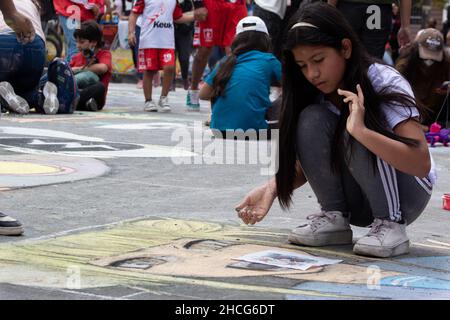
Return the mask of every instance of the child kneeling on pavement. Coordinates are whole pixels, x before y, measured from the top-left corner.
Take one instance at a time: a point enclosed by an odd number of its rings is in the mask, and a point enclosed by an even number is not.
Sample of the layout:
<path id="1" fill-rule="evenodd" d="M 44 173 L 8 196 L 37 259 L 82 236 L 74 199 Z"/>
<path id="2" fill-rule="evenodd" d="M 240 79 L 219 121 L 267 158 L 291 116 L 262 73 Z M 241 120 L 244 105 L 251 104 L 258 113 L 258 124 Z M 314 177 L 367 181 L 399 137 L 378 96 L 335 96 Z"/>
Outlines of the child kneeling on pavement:
<path id="1" fill-rule="evenodd" d="M 221 61 L 206 79 L 204 84 L 200 91 L 199 96 L 201 100 L 212 100 L 212 113 L 210 127 L 216 136 L 220 133 L 222 137 L 235 137 L 235 133 L 239 136 L 240 130 L 249 133 L 254 130 L 258 134 L 276 127 L 268 124 L 278 122 L 277 102 L 272 103 L 269 96 L 271 85 L 279 85 L 281 78 L 281 64 L 271 52 L 271 40 L 264 22 L 259 17 L 249 16 L 239 21 L 236 30 L 236 36 L 231 46 L 231 54 Z"/>
<path id="2" fill-rule="evenodd" d="M 74 32 L 74 36 L 76 40 L 79 53 L 72 57 L 70 65 L 75 75 L 75 79 L 80 93 L 80 98 L 77 106 L 77 110 L 92 111 L 96 111 L 100 110 L 104 107 L 109 84 L 112 73 L 112 57 L 110 51 L 102 49 L 103 43 L 102 39 L 103 35 L 101 28 L 95 21 L 86 21 L 81 24 L 81 27 Z"/>

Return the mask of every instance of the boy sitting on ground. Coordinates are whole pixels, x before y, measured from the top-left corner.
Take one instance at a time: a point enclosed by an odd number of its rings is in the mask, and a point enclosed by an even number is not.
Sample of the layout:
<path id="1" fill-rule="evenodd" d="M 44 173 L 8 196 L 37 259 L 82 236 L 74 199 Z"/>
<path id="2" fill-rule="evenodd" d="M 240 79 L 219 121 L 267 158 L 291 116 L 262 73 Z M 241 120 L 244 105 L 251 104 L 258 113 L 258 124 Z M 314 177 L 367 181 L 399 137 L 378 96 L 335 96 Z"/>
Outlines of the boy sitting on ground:
<path id="1" fill-rule="evenodd" d="M 80 92 L 80 99 L 76 110 L 95 111 L 101 110 L 104 107 L 109 84 L 112 73 L 112 57 L 110 51 L 102 49 L 103 43 L 103 34 L 99 24 L 94 21 L 86 21 L 81 24 L 81 27 L 74 32 L 74 36 L 76 40 L 79 53 L 72 57 L 70 65 L 75 75 L 75 79 Z"/>

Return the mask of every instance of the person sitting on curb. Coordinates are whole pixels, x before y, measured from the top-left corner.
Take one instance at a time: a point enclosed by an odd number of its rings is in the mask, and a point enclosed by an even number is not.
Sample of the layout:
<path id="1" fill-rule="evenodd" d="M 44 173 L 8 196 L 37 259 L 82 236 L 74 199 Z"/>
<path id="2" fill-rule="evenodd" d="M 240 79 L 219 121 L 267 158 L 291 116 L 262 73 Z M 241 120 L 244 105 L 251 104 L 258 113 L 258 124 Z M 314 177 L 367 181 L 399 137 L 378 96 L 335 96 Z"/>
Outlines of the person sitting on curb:
<path id="1" fill-rule="evenodd" d="M 200 91 L 199 96 L 201 100 L 212 100 L 212 114 L 210 128 L 221 132 L 223 137 L 229 131 L 241 130 L 245 131 L 252 129 L 257 131 L 270 129 L 266 119 L 267 112 L 272 106 L 269 96 L 271 84 L 279 84 L 281 77 L 281 63 L 271 52 L 271 40 L 265 24 L 261 18 L 250 15 L 239 22 L 236 29 L 236 36 L 231 46 L 231 53 L 219 63 L 206 79 Z"/>
<path id="2" fill-rule="evenodd" d="M 0 96 L 2 99 L 2 106 L 12 112 L 22 114 L 27 114 L 31 108 L 37 108 L 42 106 L 39 89 L 39 84 L 44 68 L 46 58 L 45 37 L 41 24 L 39 2 L 35 0 L 14 0 L 14 4 L 17 12 L 23 15 L 30 23 L 30 27 L 33 28 L 33 37 L 27 37 L 25 42 L 20 39 L 23 35 L 18 37 L 7 23 L 9 18 L 7 15 L 0 15 Z M 43 105 L 45 114 L 54 114 L 58 109 L 58 102 L 56 97 L 57 89 L 53 83 L 47 82 L 43 89 L 45 99 Z"/>
<path id="3" fill-rule="evenodd" d="M 103 43 L 103 35 L 99 24 L 94 21 L 86 21 L 81 24 L 81 27 L 74 32 L 79 52 L 71 60 L 70 65 L 75 75 L 75 79 L 80 92 L 80 99 L 76 110 L 93 111 L 97 111 L 102 109 L 106 102 L 106 97 L 110 80 L 112 75 L 112 56 L 110 51 L 102 49 Z"/>

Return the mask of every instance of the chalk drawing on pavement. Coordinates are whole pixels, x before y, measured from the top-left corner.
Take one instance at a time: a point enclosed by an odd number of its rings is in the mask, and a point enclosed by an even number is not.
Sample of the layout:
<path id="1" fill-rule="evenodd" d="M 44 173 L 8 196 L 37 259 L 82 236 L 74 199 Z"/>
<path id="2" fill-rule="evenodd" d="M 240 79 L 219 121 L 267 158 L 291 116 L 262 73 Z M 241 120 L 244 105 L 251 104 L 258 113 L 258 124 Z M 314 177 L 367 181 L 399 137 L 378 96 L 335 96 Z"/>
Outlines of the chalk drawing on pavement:
<path id="1" fill-rule="evenodd" d="M 96 158 L 140 157 L 149 158 L 172 157 L 192 157 L 197 154 L 181 148 L 158 145 L 137 144 L 113 142 L 106 141 L 100 138 L 79 135 L 60 131 L 17 127 L 1 127 L 0 131 L 3 135 L 0 139 L 0 147 L 5 150 L 19 153 L 34 154 L 52 154 Z M 12 137 L 5 135 L 11 135 Z"/>
<path id="2" fill-rule="evenodd" d="M 414 297 L 421 297 L 426 294 L 424 286 L 433 284 L 432 292 L 439 290 L 439 297 L 447 295 L 447 282 L 418 278 L 408 283 L 408 288 L 402 285 L 415 275 L 380 266 L 381 290 L 368 290 L 367 285 L 367 265 L 357 265 L 366 258 L 361 257 L 345 259 L 342 263 L 304 272 L 297 270 L 264 270 L 229 268 L 234 258 L 250 252 L 282 248 L 297 253 L 309 254 L 309 249 L 286 244 L 286 233 L 281 231 L 200 221 L 173 219 L 149 218 L 145 219 L 120 223 L 98 229 L 34 240 L 28 240 L 0 245 L 0 282 L 55 288 L 64 288 L 66 284 L 66 269 L 73 267 L 79 268 L 81 277 L 81 288 L 95 288 L 119 285 L 139 285 L 154 286 L 193 285 L 219 289 L 278 294 L 292 299 L 299 298 L 353 299 L 362 298 L 402 298 L 406 292 Z M 259 276 L 274 277 L 270 285 L 257 281 Z M 245 282 L 233 279 L 246 278 Z M 403 261 L 405 266 L 410 262 Z M 393 264 L 397 261 L 387 261 Z"/>

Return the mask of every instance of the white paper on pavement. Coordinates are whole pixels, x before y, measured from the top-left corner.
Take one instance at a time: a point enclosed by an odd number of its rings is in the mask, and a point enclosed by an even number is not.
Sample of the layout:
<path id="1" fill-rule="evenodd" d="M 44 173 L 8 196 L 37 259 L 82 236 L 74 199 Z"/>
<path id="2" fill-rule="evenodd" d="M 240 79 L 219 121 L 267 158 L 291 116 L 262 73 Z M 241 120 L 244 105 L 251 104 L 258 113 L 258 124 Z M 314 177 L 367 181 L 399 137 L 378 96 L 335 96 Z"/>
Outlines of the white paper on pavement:
<path id="1" fill-rule="evenodd" d="M 284 251 L 267 250 L 249 254 L 238 258 L 233 258 L 234 260 L 238 260 L 275 266 L 283 268 L 299 269 L 304 271 L 312 267 L 318 267 L 328 265 L 336 264 L 342 262 L 342 260 L 329 259 L 320 257 L 302 254 L 297 254 L 292 252 Z"/>

